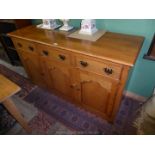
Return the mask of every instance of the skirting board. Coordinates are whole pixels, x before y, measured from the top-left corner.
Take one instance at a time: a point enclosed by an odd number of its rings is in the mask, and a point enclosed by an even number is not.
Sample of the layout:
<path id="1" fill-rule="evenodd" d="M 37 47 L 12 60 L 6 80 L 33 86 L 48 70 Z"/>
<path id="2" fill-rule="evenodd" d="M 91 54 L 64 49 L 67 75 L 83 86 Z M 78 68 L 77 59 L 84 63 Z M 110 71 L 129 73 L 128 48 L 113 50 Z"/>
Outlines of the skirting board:
<path id="1" fill-rule="evenodd" d="M 124 91 L 123 94 L 128 97 L 132 98 L 139 101 L 144 102 L 148 99 L 144 97 L 136 94 L 128 91 Z"/>

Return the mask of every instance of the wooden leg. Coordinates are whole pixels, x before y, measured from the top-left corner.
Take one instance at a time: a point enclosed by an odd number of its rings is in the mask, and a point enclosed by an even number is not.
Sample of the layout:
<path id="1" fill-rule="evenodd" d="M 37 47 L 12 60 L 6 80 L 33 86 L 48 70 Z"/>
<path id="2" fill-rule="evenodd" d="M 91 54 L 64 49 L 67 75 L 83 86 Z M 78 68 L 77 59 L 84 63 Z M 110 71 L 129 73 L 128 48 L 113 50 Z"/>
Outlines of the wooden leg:
<path id="1" fill-rule="evenodd" d="M 12 115 L 19 123 L 28 133 L 31 133 L 31 129 L 29 127 L 27 122 L 23 117 L 17 108 L 14 103 L 11 99 L 6 99 L 6 100 L 2 102 L 4 103 L 2 103 L 5 107 Z"/>

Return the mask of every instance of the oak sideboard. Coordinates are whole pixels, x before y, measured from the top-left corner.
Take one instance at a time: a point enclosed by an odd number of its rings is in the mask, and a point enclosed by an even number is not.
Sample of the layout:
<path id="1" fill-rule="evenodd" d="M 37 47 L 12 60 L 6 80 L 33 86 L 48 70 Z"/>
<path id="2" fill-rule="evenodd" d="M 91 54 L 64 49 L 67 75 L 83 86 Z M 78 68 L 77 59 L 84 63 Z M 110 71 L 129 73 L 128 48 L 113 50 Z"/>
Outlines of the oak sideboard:
<path id="1" fill-rule="evenodd" d="M 144 38 L 140 36 L 129 35 L 117 33 L 107 32 L 95 42 L 77 39 L 69 38 L 67 33 L 56 31 L 40 29 L 33 25 L 15 31 L 8 34 L 11 38 L 16 48 L 25 69 L 31 81 L 43 88 L 67 100 L 76 105 L 89 111 L 94 114 L 111 122 L 113 121 L 119 108 L 123 92 L 128 76 L 130 68 L 134 66 L 136 60 L 143 43 Z"/>

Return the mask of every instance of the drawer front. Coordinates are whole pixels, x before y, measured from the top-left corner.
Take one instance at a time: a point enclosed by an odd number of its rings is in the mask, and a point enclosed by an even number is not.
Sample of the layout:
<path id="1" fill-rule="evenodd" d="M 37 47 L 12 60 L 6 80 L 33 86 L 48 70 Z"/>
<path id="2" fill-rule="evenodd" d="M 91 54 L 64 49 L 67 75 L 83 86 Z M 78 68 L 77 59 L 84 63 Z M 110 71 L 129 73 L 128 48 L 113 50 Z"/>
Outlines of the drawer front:
<path id="1" fill-rule="evenodd" d="M 42 57 L 52 59 L 58 62 L 59 62 L 70 65 L 71 63 L 71 58 L 69 53 L 66 52 L 68 51 L 61 50 L 51 47 L 44 45 L 38 44 L 37 46 L 37 50 Z"/>
<path id="2" fill-rule="evenodd" d="M 119 79 L 121 74 L 122 66 L 120 65 L 109 62 L 104 62 L 103 60 L 103 62 L 95 60 L 90 59 L 92 58 L 80 57 L 76 57 L 76 67 L 81 69 L 84 70 L 96 73 L 102 75 L 110 77 L 115 79 Z"/>
<path id="3" fill-rule="evenodd" d="M 28 41 L 20 39 L 13 39 L 13 42 L 16 48 L 22 50 L 29 52 L 36 52 L 36 47 L 35 43 Z"/>

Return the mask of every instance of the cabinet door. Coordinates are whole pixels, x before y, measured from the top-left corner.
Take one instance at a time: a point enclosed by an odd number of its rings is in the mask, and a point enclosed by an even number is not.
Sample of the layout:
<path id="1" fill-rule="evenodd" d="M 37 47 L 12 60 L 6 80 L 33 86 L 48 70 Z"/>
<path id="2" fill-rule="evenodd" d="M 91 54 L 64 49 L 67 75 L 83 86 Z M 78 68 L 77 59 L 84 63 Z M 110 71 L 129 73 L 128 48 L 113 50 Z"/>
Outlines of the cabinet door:
<path id="1" fill-rule="evenodd" d="M 59 63 L 48 61 L 46 67 L 47 65 L 48 71 L 48 73 L 52 84 L 54 89 L 64 95 L 68 97 L 72 97 L 71 86 L 71 72 L 70 68 Z"/>
<path id="2" fill-rule="evenodd" d="M 117 81 L 113 81 L 103 76 L 100 76 L 92 73 L 84 72 L 80 71 L 80 76 L 81 94 L 81 101 L 83 105 L 84 106 L 97 114 L 102 115 L 106 115 L 108 118 L 112 113 L 112 111 L 117 89 L 118 83 Z"/>
<path id="3" fill-rule="evenodd" d="M 42 77 L 43 74 L 42 74 L 39 62 L 39 58 L 37 54 L 35 53 L 29 53 L 25 51 L 21 51 L 19 52 L 20 58 L 29 77 L 32 81 L 33 82 L 38 85 L 42 87 L 46 87 L 46 83 Z"/>

